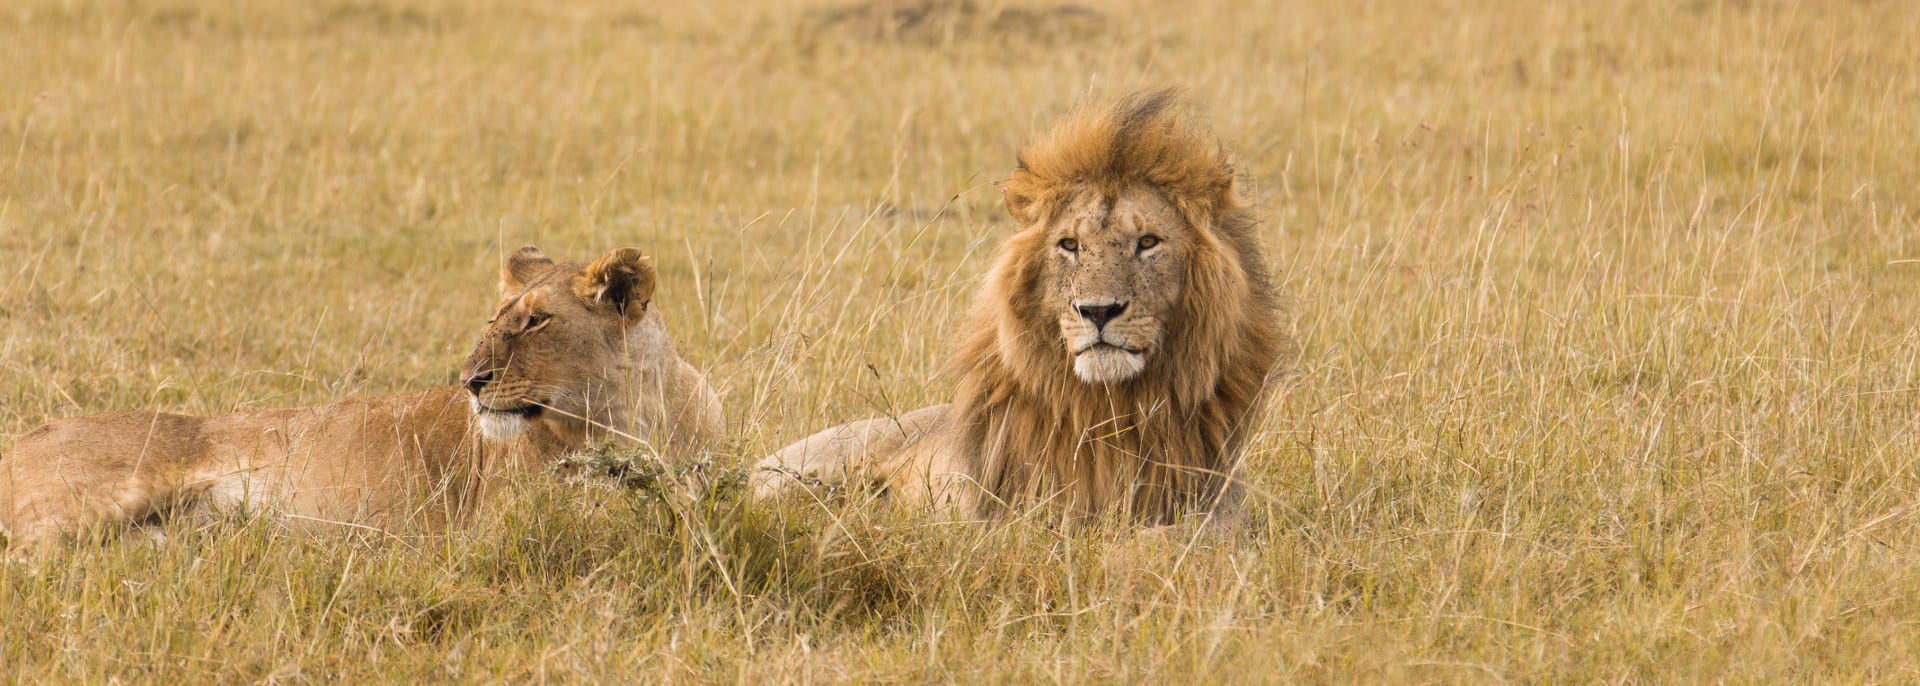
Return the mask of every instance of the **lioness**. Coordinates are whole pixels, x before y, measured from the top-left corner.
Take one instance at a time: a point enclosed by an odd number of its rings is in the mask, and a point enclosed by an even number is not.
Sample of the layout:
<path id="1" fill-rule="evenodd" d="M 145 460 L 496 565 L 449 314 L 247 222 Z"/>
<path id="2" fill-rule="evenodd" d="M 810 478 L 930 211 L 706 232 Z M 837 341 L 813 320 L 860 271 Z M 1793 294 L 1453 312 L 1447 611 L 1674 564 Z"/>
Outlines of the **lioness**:
<path id="1" fill-rule="evenodd" d="M 796 442 L 761 461 L 753 479 L 756 495 L 769 498 L 807 484 L 854 481 L 895 497 L 942 507 L 962 516 L 993 516 L 1024 504 L 1053 503 L 1074 519 L 1110 512 L 1145 523 L 1170 523 L 1185 513 L 1213 514 L 1233 502 L 1239 457 L 1272 375 L 1292 345 L 1283 333 L 1253 212 L 1238 191 L 1229 156 L 1163 92 L 1080 110 L 1020 153 L 1017 169 L 1000 186 L 1017 231 L 1005 239 L 979 294 L 951 366 L 959 377 L 954 403 L 831 428 Z"/>
<path id="2" fill-rule="evenodd" d="M 675 353 L 658 308 L 650 306 L 657 278 L 650 260 L 633 248 L 615 249 L 592 263 L 557 264 L 530 245 L 515 252 L 503 267 L 497 310 L 461 373 L 464 386 L 308 407 L 200 417 L 144 412 L 119 412 L 56 421 L 26 434 L 0 461 L 0 522 L 15 552 L 43 553 L 78 535 L 113 525 L 151 521 L 168 514 L 244 507 L 301 519 L 383 526 L 412 522 L 436 527 L 480 505 L 500 478 L 539 468 L 557 455 L 606 436 L 650 440 L 670 451 L 699 451 L 717 443 L 723 430 L 719 400 L 701 375 Z"/>

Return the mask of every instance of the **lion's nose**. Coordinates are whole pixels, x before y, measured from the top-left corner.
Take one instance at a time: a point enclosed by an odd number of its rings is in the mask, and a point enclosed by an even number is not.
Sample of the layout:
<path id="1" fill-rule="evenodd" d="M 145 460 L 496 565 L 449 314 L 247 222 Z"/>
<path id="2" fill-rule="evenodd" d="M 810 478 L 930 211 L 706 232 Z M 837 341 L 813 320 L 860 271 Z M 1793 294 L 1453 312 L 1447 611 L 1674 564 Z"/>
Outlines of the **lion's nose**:
<path id="1" fill-rule="evenodd" d="M 1105 324 L 1118 317 L 1126 310 L 1128 303 L 1119 302 L 1115 303 L 1076 305 L 1076 310 L 1082 318 L 1093 324 L 1097 328 L 1103 328 Z"/>
<path id="2" fill-rule="evenodd" d="M 494 379 L 494 374 L 492 370 L 480 370 L 466 376 L 462 383 L 470 393 L 476 396 Z"/>

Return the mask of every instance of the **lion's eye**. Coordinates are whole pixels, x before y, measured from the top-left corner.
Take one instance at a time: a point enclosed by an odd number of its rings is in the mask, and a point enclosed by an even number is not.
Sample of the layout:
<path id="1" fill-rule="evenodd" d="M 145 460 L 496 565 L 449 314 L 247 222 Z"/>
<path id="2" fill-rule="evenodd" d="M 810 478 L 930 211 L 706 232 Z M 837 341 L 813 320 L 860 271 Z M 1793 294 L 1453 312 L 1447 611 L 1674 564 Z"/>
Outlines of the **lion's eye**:
<path id="1" fill-rule="evenodd" d="M 524 330 L 531 330 L 540 327 L 550 320 L 550 315 L 543 315 L 535 314 L 528 316 Z"/>
<path id="2" fill-rule="evenodd" d="M 1076 239 L 1072 238 L 1063 238 L 1058 243 L 1059 248 L 1068 252 L 1077 252 L 1079 245 Z"/>
<path id="3" fill-rule="evenodd" d="M 1158 237 L 1153 235 L 1144 235 L 1138 241 L 1138 249 L 1142 251 L 1150 249 L 1160 244 L 1162 240 Z"/>

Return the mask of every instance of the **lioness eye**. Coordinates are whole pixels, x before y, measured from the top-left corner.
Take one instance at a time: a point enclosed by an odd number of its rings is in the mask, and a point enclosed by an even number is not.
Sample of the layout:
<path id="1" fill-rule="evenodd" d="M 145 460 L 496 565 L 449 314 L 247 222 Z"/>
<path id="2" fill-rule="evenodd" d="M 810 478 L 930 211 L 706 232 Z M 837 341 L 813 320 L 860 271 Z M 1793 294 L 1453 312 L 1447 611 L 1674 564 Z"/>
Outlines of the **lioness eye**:
<path id="1" fill-rule="evenodd" d="M 1079 246 L 1077 241 L 1073 238 L 1063 238 L 1058 242 L 1058 246 L 1063 250 L 1070 252 L 1077 252 Z"/>
<path id="2" fill-rule="evenodd" d="M 1143 251 L 1155 247 L 1161 243 L 1161 239 L 1153 235 L 1147 235 L 1141 237 L 1138 242 L 1138 248 Z"/>
<path id="3" fill-rule="evenodd" d="M 538 327 L 547 322 L 551 317 L 547 315 L 539 315 L 529 315 L 526 321 L 525 329 L 530 330 Z"/>

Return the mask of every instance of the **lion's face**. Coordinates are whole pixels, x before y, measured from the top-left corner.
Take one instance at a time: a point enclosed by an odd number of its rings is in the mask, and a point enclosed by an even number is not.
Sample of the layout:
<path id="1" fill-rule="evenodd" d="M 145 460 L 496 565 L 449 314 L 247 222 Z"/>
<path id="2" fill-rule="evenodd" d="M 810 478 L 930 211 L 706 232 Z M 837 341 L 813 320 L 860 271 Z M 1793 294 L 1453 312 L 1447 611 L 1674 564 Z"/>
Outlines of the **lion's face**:
<path id="1" fill-rule="evenodd" d="M 1047 253 L 1040 275 L 1041 306 L 1057 321 L 1061 341 L 1078 377 L 1089 384 L 1117 384 L 1140 375 L 1161 346 L 1167 319 L 1182 296 L 1192 233 L 1179 211 L 1154 188 L 1138 183 L 1110 196 L 1089 188 L 1078 193 L 1053 214 L 1046 229 Z"/>
<path id="2" fill-rule="evenodd" d="M 502 297 L 483 337 L 463 367 L 461 377 L 481 429 L 490 440 L 503 441 L 519 435 L 534 422 L 544 423 L 557 435 L 579 441 L 596 426 L 608 426 L 620 403 L 631 356 L 629 330 L 645 318 L 656 277 L 649 259 L 633 248 L 618 248 L 589 265 L 578 263 L 557 264 L 530 245 L 516 252 L 504 267 L 501 285 Z"/>

